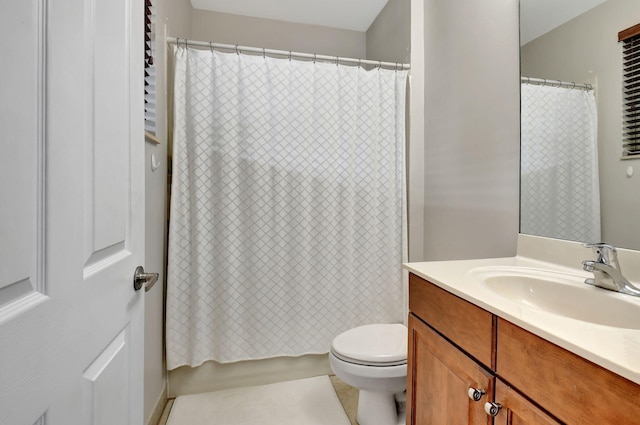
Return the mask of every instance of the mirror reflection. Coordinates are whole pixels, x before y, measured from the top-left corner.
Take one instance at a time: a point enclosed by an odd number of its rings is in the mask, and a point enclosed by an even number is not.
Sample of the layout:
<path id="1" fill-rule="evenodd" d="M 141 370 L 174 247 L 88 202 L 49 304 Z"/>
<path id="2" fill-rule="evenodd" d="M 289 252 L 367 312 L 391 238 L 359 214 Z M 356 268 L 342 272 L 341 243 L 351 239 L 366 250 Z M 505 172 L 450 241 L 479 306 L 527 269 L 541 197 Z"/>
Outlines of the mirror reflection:
<path id="1" fill-rule="evenodd" d="M 621 47 L 618 42 L 618 32 L 640 23 L 640 1 L 634 0 L 521 0 L 521 70 L 524 80 L 522 84 L 521 163 L 521 233 L 588 242 L 603 241 L 622 248 L 640 249 L 640 173 L 640 160 L 622 160 L 622 72 Z"/>

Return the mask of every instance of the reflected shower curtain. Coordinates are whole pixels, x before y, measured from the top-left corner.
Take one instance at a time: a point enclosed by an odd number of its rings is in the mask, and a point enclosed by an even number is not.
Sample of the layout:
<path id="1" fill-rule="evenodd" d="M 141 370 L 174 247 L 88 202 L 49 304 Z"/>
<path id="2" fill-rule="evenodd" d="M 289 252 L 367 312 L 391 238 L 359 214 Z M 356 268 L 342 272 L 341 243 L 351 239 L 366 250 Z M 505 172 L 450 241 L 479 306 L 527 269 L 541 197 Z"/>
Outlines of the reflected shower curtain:
<path id="1" fill-rule="evenodd" d="M 358 67 L 180 48 L 176 48 L 173 168 L 167 290 L 167 361 L 169 370 L 184 365 L 197 366 L 208 360 L 223 362 L 328 352 L 333 336 L 360 324 L 403 322 L 406 292 L 400 263 L 406 260 L 405 178 L 404 159 L 405 71 L 376 69 L 368 71 Z"/>
<path id="2" fill-rule="evenodd" d="M 599 182 L 597 148 L 597 113 L 594 91 L 522 84 L 521 99 L 522 116 L 521 137 L 521 233 L 587 242 L 597 242 L 601 240 Z"/>

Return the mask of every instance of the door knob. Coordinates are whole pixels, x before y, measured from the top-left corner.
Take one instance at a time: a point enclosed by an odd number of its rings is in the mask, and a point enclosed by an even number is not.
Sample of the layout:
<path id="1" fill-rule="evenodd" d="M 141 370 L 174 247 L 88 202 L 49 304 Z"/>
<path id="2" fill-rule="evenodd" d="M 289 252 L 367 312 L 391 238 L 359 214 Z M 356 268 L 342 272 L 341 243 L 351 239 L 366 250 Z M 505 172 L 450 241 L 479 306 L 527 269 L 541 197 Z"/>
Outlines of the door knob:
<path id="1" fill-rule="evenodd" d="M 486 392 L 482 389 L 469 388 L 468 390 L 468 394 L 469 398 L 473 401 L 479 401 L 481 398 L 485 393 Z"/>
<path id="2" fill-rule="evenodd" d="M 492 417 L 495 417 L 499 412 L 502 407 L 503 406 L 499 403 L 492 402 L 489 402 L 485 403 L 484 409 L 487 414 Z"/>
<path id="3" fill-rule="evenodd" d="M 134 273 L 134 279 L 133 286 L 136 291 L 141 289 L 144 284 L 145 292 L 148 292 L 154 285 L 157 282 L 159 275 L 158 273 L 145 273 L 143 266 L 138 266 Z"/>

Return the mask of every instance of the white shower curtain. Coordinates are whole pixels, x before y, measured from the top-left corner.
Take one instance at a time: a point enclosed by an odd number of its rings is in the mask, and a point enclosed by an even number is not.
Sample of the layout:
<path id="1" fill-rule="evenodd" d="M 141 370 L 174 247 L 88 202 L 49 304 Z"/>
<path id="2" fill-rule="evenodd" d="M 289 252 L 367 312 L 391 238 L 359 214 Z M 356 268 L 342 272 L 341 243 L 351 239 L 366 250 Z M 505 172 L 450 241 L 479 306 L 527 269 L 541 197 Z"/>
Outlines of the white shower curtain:
<path id="1" fill-rule="evenodd" d="M 367 71 L 358 67 L 180 48 L 176 48 L 173 168 L 169 242 L 167 304 L 167 361 L 169 370 L 184 365 L 197 366 L 208 360 L 223 362 L 328 352 L 333 336 L 352 327 L 368 323 L 404 321 L 405 288 L 401 264 L 406 258 L 406 215 L 404 155 L 405 71 L 377 69 Z"/>
<path id="2" fill-rule="evenodd" d="M 599 182 L 597 148 L 597 113 L 594 92 L 578 89 L 522 84 L 521 89 L 522 118 L 521 133 L 521 233 L 587 242 L 599 242 L 601 238 Z"/>

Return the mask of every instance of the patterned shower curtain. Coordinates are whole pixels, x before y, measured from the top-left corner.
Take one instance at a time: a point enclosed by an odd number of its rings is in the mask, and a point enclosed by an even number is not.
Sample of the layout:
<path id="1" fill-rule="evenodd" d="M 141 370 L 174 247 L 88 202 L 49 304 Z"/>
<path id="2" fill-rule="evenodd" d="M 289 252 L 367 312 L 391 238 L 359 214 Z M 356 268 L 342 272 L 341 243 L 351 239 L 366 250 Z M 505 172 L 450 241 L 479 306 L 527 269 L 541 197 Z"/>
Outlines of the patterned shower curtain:
<path id="1" fill-rule="evenodd" d="M 585 242 L 599 242 L 601 238 L 599 182 L 597 146 L 597 115 L 594 91 L 556 87 L 522 84 L 521 89 L 521 233 Z"/>
<path id="2" fill-rule="evenodd" d="M 167 361 L 169 370 L 184 365 L 197 366 L 208 360 L 224 362 L 328 352 L 333 336 L 359 324 L 404 322 L 406 292 L 401 263 L 406 260 L 405 137 L 405 71 L 355 67 L 176 47 L 173 170 L 170 219 L 167 302 Z"/>

